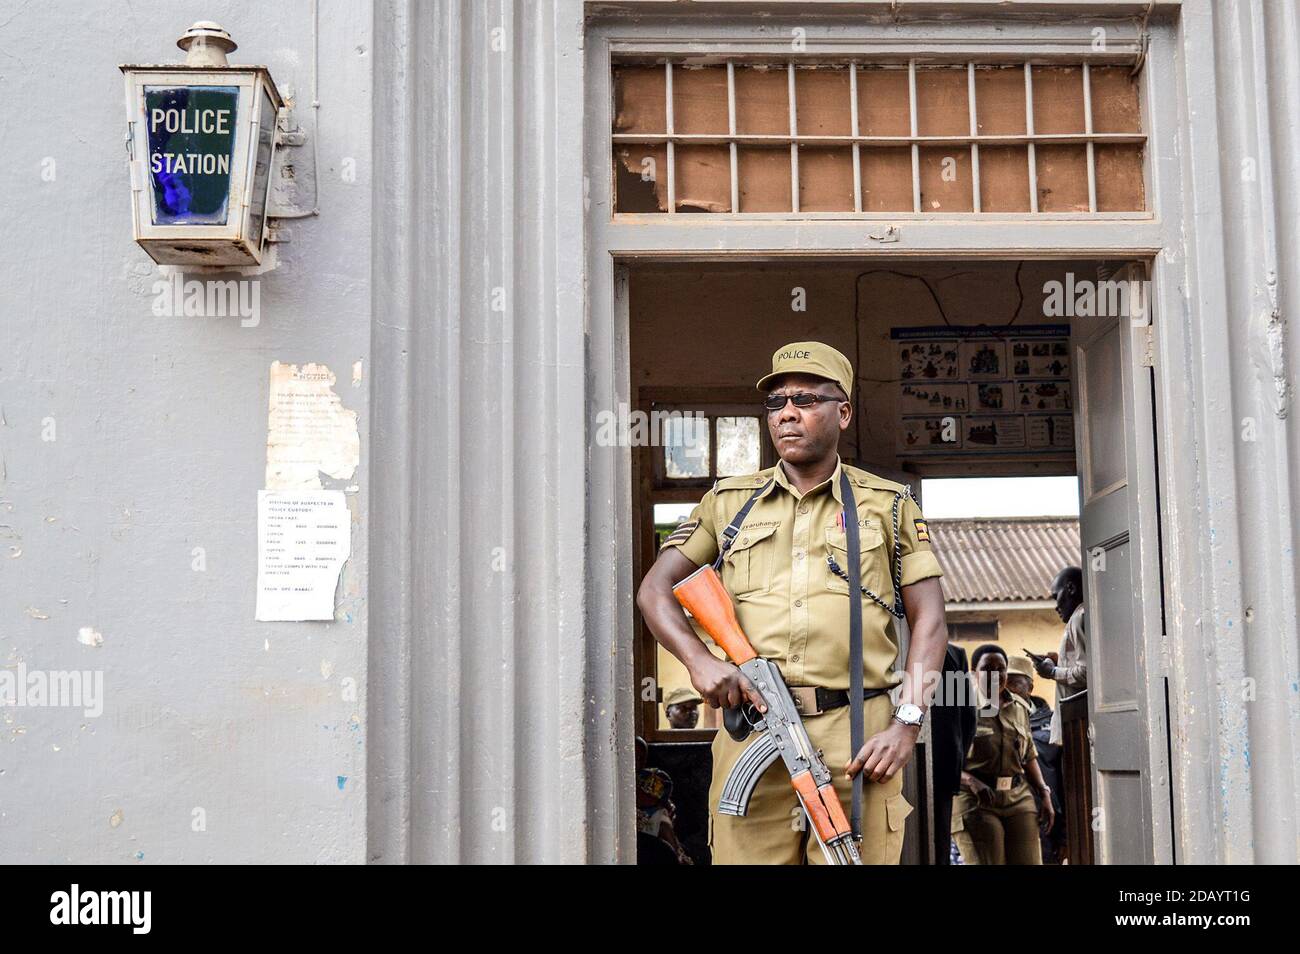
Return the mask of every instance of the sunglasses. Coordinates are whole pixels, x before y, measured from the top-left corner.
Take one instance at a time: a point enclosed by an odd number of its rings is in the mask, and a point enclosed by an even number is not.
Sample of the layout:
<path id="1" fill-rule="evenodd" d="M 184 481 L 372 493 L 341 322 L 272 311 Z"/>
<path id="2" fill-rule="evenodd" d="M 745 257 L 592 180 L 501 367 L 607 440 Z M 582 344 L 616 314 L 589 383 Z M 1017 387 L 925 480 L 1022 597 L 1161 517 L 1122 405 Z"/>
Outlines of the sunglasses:
<path id="1" fill-rule="evenodd" d="M 763 402 L 764 408 L 770 412 L 782 410 L 789 401 L 799 408 L 808 408 L 823 402 L 844 402 L 840 397 L 823 395 L 810 392 L 797 392 L 789 395 L 775 394 L 769 395 Z"/>

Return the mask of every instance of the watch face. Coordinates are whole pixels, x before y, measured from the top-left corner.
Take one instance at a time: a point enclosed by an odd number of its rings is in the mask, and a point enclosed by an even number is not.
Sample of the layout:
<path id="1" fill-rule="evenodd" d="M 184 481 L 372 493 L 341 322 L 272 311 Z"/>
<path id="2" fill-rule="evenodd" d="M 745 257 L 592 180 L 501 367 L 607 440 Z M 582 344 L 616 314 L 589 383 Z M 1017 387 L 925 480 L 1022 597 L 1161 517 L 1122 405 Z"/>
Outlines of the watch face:
<path id="1" fill-rule="evenodd" d="M 900 721 L 909 724 L 917 724 L 921 722 L 922 716 L 922 712 L 919 707 L 913 704 L 906 704 L 899 707 L 896 714 L 896 718 Z"/>

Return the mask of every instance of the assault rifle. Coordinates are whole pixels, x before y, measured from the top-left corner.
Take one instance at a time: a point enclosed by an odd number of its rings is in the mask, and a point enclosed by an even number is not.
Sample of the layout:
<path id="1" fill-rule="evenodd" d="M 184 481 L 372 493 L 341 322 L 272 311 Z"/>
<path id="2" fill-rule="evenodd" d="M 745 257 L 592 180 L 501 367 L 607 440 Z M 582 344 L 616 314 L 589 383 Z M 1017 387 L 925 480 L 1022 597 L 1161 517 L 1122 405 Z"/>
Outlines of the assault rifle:
<path id="1" fill-rule="evenodd" d="M 759 733 L 738 758 L 723 788 L 718 811 L 726 815 L 745 816 L 757 780 L 779 758 L 783 759 L 794 789 L 828 862 L 837 865 L 861 864 L 859 852 L 848 821 L 821 753 L 814 749 L 784 678 L 775 664 L 758 656 L 740 627 L 729 595 L 713 567 L 706 564 L 672 588 L 677 599 L 749 680 L 765 700 L 768 712 L 760 713 L 750 702 L 724 711 L 724 725 L 734 740 L 742 741 L 753 732 Z"/>

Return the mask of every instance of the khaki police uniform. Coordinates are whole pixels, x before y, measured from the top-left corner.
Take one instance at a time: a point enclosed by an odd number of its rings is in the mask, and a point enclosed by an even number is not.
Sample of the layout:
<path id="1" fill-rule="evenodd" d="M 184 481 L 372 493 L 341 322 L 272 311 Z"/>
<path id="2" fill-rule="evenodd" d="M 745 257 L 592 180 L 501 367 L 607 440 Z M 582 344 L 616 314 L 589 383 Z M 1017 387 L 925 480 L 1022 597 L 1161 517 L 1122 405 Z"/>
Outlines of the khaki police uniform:
<path id="1" fill-rule="evenodd" d="M 732 596 L 739 622 L 757 653 L 777 664 L 789 686 L 849 689 L 849 584 L 829 569 L 829 554 L 846 573 L 849 565 L 840 486 L 840 470 L 847 472 L 858 510 L 861 583 L 889 605 L 895 603 L 891 569 L 894 550 L 892 506 L 905 487 L 840 462 L 829 480 L 802 494 L 790 483 L 781 464 L 755 474 L 720 479 L 683 524 L 665 541 L 697 565 L 711 563 L 717 557 L 721 532 L 756 490 L 773 481 L 753 506 L 722 564 L 721 580 Z M 825 863 L 822 853 L 809 833 L 788 775 L 779 761 L 759 780 L 745 818 L 716 812 L 724 780 L 751 739 L 738 743 L 720 730 L 713 741 L 713 775 L 710 796 L 710 840 L 714 863 Z M 898 863 L 905 819 L 912 809 L 901 793 L 902 773 L 885 783 L 864 782 L 861 851 L 864 863 Z M 864 689 L 888 689 L 899 681 L 893 670 L 899 648 L 892 615 L 874 601 L 862 595 Z M 847 814 L 852 783 L 844 777 L 844 766 L 852 759 L 848 705 L 803 718 L 813 745 L 822 750 Z M 919 506 L 908 495 L 899 500 L 902 587 L 941 574 Z M 894 710 L 889 696 L 881 694 L 863 703 L 865 739 L 889 726 Z"/>
<path id="2" fill-rule="evenodd" d="M 1029 764 L 1038 757 L 1031 733 L 1029 703 L 1004 688 L 998 712 L 992 713 L 980 708 L 975 735 L 965 761 L 964 770 L 992 788 L 991 803 L 981 804 L 976 795 L 963 789 L 953 800 L 951 832 L 965 863 L 984 865 L 1036 865 L 1042 863 L 1036 804 L 1026 771 Z"/>

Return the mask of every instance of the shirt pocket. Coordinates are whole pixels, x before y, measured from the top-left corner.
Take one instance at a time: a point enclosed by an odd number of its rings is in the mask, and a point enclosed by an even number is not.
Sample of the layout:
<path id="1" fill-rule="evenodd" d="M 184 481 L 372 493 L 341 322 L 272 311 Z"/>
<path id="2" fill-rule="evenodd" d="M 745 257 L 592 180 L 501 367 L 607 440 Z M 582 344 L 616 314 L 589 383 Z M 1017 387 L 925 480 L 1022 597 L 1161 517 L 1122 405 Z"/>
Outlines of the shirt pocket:
<path id="1" fill-rule="evenodd" d="M 1034 742 L 1026 721 L 1024 725 L 1017 723 L 1016 727 L 1017 739 L 1017 754 L 1022 770 L 1037 754 Z"/>
<path id="2" fill-rule="evenodd" d="M 887 565 L 883 533 L 878 523 L 868 518 L 865 525 L 859 525 L 859 538 L 861 583 L 884 600 L 889 601 L 891 597 L 888 584 Z M 825 532 L 827 554 L 833 556 L 840 570 L 847 575 L 849 571 L 849 566 L 846 531 L 838 527 L 828 527 Z M 848 581 L 831 570 L 828 564 L 823 567 L 826 575 L 826 588 L 832 592 L 848 594 Z"/>
<path id="3" fill-rule="evenodd" d="M 741 599 L 767 593 L 771 587 L 774 563 L 775 541 L 771 539 L 777 529 L 776 525 L 750 530 L 742 528 L 724 559 L 724 582 L 735 597 Z"/>
<path id="4" fill-rule="evenodd" d="M 996 759 L 999 747 L 1000 733 L 995 726 L 982 722 L 976 726 L 975 734 L 968 755 L 968 764 L 985 766 Z"/>

